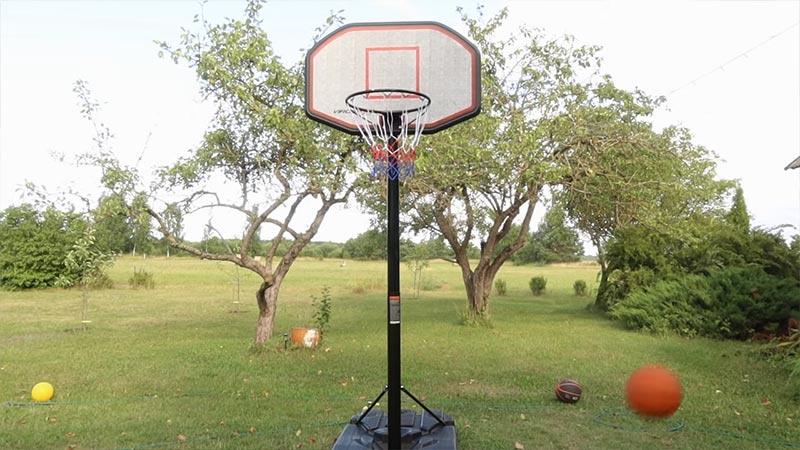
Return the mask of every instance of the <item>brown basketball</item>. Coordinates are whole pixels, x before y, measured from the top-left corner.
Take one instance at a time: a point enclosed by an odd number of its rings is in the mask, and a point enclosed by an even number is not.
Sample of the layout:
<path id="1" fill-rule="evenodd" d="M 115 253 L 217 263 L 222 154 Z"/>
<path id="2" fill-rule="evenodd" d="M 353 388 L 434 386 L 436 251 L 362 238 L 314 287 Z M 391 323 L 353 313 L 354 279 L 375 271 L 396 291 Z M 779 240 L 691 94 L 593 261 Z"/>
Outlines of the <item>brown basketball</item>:
<path id="1" fill-rule="evenodd" d="M 580 400 L 582 392 L 582 387 L 577 381 L 569 379 L 565 379 L 558 382 L 555 391 L 556 396 L 559 401 L 566 403 L 575 403 Z"/>

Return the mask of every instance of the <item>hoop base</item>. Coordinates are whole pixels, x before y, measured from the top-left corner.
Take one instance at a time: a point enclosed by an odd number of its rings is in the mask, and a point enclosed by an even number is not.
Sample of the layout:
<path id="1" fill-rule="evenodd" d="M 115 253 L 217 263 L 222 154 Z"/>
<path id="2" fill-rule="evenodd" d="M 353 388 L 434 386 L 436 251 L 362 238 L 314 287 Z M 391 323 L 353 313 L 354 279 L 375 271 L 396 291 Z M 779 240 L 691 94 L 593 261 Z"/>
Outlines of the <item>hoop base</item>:
<path id="1" fill-rule="evenodd" d="M 455 423 L 451 417 L 437 410 L 432 411 L 444 420 L 440 424 L 432 415 L 421 411 L 401 410 L 401 417 L 402 428 L 401 433 L 402 450 L 426 449 L 449 450 L 457 450 Z M 388 416 L 384 411 L 377 409 L 372 411 L 362 420 L 359 415 L 354 415 L 349 423 L 337 439 L 332 450 L 388 450 L 387 433 Z"/>

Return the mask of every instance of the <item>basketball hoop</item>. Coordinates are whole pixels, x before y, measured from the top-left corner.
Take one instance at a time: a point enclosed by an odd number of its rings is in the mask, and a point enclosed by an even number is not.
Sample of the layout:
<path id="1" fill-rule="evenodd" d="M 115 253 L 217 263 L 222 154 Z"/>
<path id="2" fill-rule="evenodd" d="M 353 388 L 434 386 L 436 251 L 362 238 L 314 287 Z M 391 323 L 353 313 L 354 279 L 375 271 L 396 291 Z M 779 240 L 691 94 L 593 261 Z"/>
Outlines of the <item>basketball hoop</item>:
<path id="1" fill-rule="evenodd" d="M 385 177 L 387 256 L 387 383 L 382 393 L 371 403 L 374 407 L 385 394 L 388 401 L 386 411 L 370 408 L 353 416 L 334 444 L 333 450 L 419 450 L 423 449 L 456 450 L 456 429 L 454 419 L 440 410 L 431 410 L 404 388 L 401 379 L 401 301 L 400 278 L 400 180 L 413 177 L 417 146 L 422 134 L 433 134 L 477 116 L 481 109 L 481 61 L 479 49 L 455 30 L 436 22 L 348 23 L 321 39 L 307 52 L 305 68 L 305 113 L 313 120 L 353 136 L 361 135 L 370 146 L 374 162 L 371 176 Z M 421 407 L 421 412 L 402 408 L 402 393 Z"/>
<path id="2" fill-rule="evenodd" d="M 414 163 L 416 156 L 416 149 L 425 126 L 425 117 L 431 102 L 427 95 L 414 91 L 399 89 L 373 89 L 356 92 L 348 96 L 345 102 L 355 119 L 355 123 L 362 136 L 369 144 L 372 150 L 373 164 L 372 177 L 385 176 L 390 179 L 410 179 L 414 173 Z"/>

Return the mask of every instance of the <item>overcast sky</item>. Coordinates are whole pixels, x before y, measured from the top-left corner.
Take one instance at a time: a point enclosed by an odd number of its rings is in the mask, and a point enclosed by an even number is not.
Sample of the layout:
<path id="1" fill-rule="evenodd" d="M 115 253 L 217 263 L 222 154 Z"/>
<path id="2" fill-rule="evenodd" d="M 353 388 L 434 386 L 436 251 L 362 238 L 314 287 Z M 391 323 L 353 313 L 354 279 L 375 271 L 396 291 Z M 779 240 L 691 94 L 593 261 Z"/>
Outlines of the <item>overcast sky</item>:
<path id="1" fill-rule="evenodd" d="M 800 227 L 800 170 L 784 171 L 784 167 L 800 154 L 800 1 L 718 1 L 714 2 L 658 1 L 482 1 L 490 15 L 506 5 L 510 10 L 510 21 L 544 29 L 550 35 L 572 34 L 579 43 L 603 46 L 604 68 L 623 88 L 639 87 L 649 94 L 667 96 L 667 108 L 654 117 L 656 127 L 679 123 L 693 131 L 696 142 L 719 154 L 719 176 L 741 180 L 753 224 L 768 227 L 786 224 Z M 192 27 L 192 16 L 201 12 L 198 1 L 40 1 L 0 0 L 0 210 L 21 202 L 19 187 L 28 180 L 55 191 L 69 185 L 88 193 L 97 188 L 96 174 L 53 161 L 51 153 L 75 155 L 91 149 L 92 129 L 80 114 L 72 87 L 77 79 L 86 80 L 103 106 L 101 118 L 115 133 L 113 144 L 123 160 L 132 164 L 143 154 L 140 166 L 145 169 L 169 163 L 198 144 L 211 116 L 211 106 L 202 102 L 193 72 L 159 57 L 154 39 L 177 43 L 181 27 Z M 287 63 L 297 61 L 330 11 L 342 10 L 348 22 L 428 20 L 439 21 L 465 33 L 455 7 L 461 5 L 473 12 L 476 3 L 464 1 L 373 1 L 273 0 L 263 9 L 264 25 L 276 49 Z M 331 211 L 316 239 L 343 242 L 367 230 L 369 220 L 354 208 Z M 244 6 L 240 1 L 210 1 L 201 11 L 213 24 L 225 17 L 241 17 Z"/>

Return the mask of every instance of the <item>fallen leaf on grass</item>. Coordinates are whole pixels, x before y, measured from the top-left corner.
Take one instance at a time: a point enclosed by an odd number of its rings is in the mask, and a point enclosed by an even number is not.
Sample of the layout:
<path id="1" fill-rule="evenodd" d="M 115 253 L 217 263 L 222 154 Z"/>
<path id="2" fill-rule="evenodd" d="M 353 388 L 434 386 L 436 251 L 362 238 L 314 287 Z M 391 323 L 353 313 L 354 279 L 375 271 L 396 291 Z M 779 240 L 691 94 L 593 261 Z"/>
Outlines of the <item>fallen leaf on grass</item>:
<path id="1" fill-rule="evenodd" d="M 73 444 L 71 444 L 67 446 L 67 450 L 73 450 L 77 449 L 77 445 Z"/>
<path id="2" fill-rule="evenodd" d="M 524 445 L 519 442 L 515 442 L 514 450 L 524 450 Z"/>
<path id="3" fill-rule="evenodd" d="M 249 430 L 250 433 L 256 433 L 256 431 L 257 431 L 255 427 L 251 427 Z"/>
<path id="4" fill-rule="evenodd" d="M 313 438 L 309 438 L 308 441 L 309 444 L 314 445 L 317 441 L 316 439 L 312 437 Z"/>
<path id="5" fill-rule="evenodd" d="M 769 406 L 771 403 L 772 402 L 768 399 L 766 398 L 762 400 L 761 403 L 764 406 Z"/>
<path id="6" fill-rule="evenodd" d="M 69 432 L 65 434 L 65 437 L 69 438 L 73 438 L 77 436 L 78 435 L 74 432 Z"/>
<path id="7" fill-rule="evenodd" d="M 301 429 L 298 429 L 295 434 L 298 438 L 302 433 Z"/>
<path id="8" fill-rule="evenodd" d="M 187 438 L 185 435 L 181 434 L 180 433 L 177 437 L 178 440 L 182 442 L 184 442 L 188 439 Z"/>

